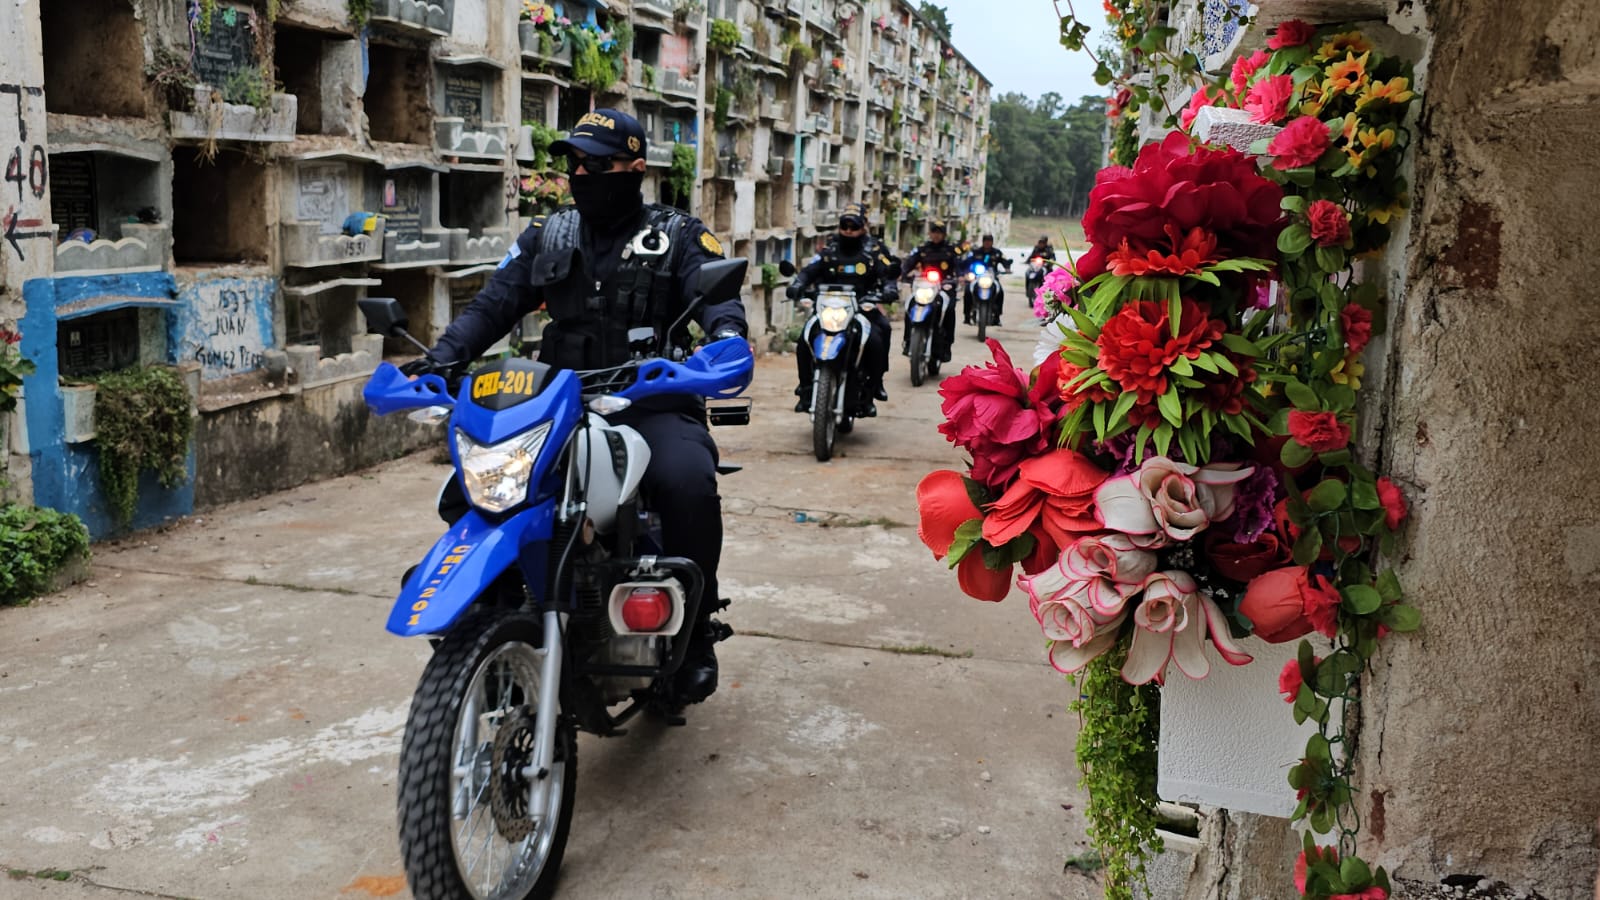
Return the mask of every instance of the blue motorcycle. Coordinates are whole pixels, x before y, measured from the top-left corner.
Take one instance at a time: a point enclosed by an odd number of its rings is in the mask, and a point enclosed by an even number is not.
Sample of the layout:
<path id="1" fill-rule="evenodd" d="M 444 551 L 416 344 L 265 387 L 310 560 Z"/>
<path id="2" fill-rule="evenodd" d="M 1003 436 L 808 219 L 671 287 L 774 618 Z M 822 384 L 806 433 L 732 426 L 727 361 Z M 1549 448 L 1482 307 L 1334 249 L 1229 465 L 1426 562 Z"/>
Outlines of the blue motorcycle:
<path id="1" fill-rule="evenodd" d="M 630 332 L 635 358 L 622 366 L 592 371 L 560 370 L 523 358 L 502 359 L 448 381 L 436 373 L 409 378 L 388 362 L 379 365 L 364 389 L 364 399 L 380 415 L 407 411 L 420 420 L 448 422 L 450 456 L 469 507 L 407 576 L 385 627 L 397 636 L 428 636 L 435 649 L 415 690 L 400 755 L 398 805 L 401 848 L 411 889 L 419 900 L 544 898 L 553 894 L 571 826 L 577 773 L 577 730 L 613 736 L 640 710 L 651 709 L 682 725 L 670 678 L 683 662 L 700 605 L 704 578 L 694 561 L 660 555 L 659 521 L 639 487 L 652 451 L 637 431 L 605 420 L 638 400 L 668 394 L 733 399 L 750 383 L 754 360 L 744 338 L 728 338 L 708 344 L 682 362 L 667 358 L 666 337 Z M 746 260 L 709 262 L 699 271 L 695 304 L 736 296 L 745 276 Z M 409 339 L 397 300 L 361 300 L 371 332 Z M 748 424 L 749 400 L 707 409 L 712 424 Z"/>
<path id="2" fill-rule="evenodd" d="M 967 287 L 966 307 L 970 310 L 977 325 L 979 341 L 985 341 L 988 326 L 998 323 L 999 313 L 1003 300 L 1003 288 L 1000 283 L 997 271 L 981 261 L 973 261 L 966 275 Z"/>

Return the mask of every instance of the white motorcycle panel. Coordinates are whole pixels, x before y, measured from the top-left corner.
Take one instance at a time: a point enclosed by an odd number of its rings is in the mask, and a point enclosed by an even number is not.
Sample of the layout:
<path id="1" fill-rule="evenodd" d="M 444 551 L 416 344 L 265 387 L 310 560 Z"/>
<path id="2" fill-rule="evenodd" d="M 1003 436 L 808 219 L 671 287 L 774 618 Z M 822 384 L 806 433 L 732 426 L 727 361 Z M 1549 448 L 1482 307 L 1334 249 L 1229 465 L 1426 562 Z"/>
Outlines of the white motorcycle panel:
<path id="1" fill-rule="evenodd" d="M 576 467 L 584 479 L 582 483 L 587 503 L 587 514 L 599 533 L 610 533 L 615 526 L 619 507 L 637 496 L 638 489 L 651 458 L 651 449 L 639 433 L 630 427 L 610 424 L 597 414 L 588 413 L 584 424 L 575 437 Z"/>

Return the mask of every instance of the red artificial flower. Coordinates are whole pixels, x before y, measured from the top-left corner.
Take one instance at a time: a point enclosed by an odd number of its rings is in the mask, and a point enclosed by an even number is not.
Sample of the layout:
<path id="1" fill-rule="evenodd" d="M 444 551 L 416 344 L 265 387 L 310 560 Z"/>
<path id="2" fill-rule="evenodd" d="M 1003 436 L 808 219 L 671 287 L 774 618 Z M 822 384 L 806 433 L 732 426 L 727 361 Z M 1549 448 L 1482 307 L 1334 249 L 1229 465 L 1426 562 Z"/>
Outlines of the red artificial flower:
<path id="1" fill-rule="evenodd" d="M 1348 445 L 1350 437 L 1350 428 L 1334 412 L 1310 412 L 1299 410 L 1291 410 L 1288 415 L 1288 426 L 1290 434 L 1298 443 L 1315 453 L 1320 453 L 1338 450 Z"/>
<path id="2" fill-rule="evenodd" d="M 1385 526 L 1392 531 L 1397 529 L 1407 516 L 1408 508 L 1402 492 L 1398 486 L 1388 477 L 1379 477 L 1376 481 L 1376 487 L 1379 498 L 1385 510 Z"/>
<path id="3" fill-rule="evenodd" d="M 1286 703 L 1292 703 L 1296 701 L 1300 688 L 1303 684 L 1303 678 L 1298 659 L 1292 659 L 1287 661 L 1280 672 L 1278 680 L 1278 689 Z"/>
<path id="4" fill-rule="evenodd" d="M 1372 331 L 1372 313 L 1358 304 L 1350 303 L 1345 306 L 1340 315 L 1342 331 L 1347 345 L 1351 354 L 1360 354 L 1369 341 Z"/>
<path id="5" fill-rule="evenodd" d="M 1133 251 L 1125 238 L 1118 249 L 1106 258 L 1112 274 L 1140 276 L 1151 274 L 1185 275 L 1197 272 L 1203 267 L 1216 262 L 1216 236 L 1198 226 L 1182 236 L 1175 225 L 1168 224 L 1165 229 L 1170 243 L 1170 252 L 1163 253 L 1161 248 L 1154 248 L 1142 253 Z"/>
<path id="6" fill-rule="evenodd" d="M 974 504 L 959 473 L 948 470 L 935 470 L 921 480 L 916 490 L 919 516 L 918 535 L 933 553 L 935 559 L 944 559 L 954 542 L 957 529 L 967 521 L 982 518 L 982 514 Z M 982 548 L 974 547 L 957 564 L 958 584 L 964 592 L 976 599 L 994 602 L 1004 599 L 1010 588 L 1011 566 L 998 573 L 984 566 Z"/>
<path id="7" fill-rule="evenodd" d="M 1294 882 L 1299 893 L 1304 894 L 1306 889 L 1307 871 L 1310 862 L 1323 862 L 1337 867 L 1338 861 L 1338 854 L 1336 849 L 1332 847 L 1319 847 L 1313 846 L 1311 850 L 1301 852 L 1297 858 L 1294 869 Z"/>
<path id="8" fill-rule="evenodd" d="M 1329 900 L 1388 900 L 1389 894 L 1381 886 L 1371 886 L 1356 893 L 1349 893 L 1330 895 Z"/>
<path id="9" fill-rule="evenodd" d="M 1309 42 L 1315 34 L 1315 26 L 1300 20 L 1289 20 L 1279 25 L 1272 36 L 1267 42 L 1268 48 L 1276 50 L 1300 46 Z"/>
<path id="10" fill-rule="evenodd" d="M 1186 107 L 1180 114 L 1180 126 L 1182 130 L 1187 131 L 1202 108 L 1213 106 L 1225 99 L 1226 96 L 1222 89 L 1206 86 L 1192 94 Z"/>
<path id="11" fill-rule="evenodd" d="M 1329 200 L 1315 200 L 1308 206 L 1307 213 L 1311 233 L 1318 246 L 1327 247 L 1344 245 L 1350 238 L 1350 222 L 1348 214 L 1340 204 Z"/>
<path id="12" fill-rule="evenodd" d="M 1282 643 L 1299 638 L 1310 632 L 1313 626 L 1306 614 L 1305 590 L 1308 576 L 1307 570 L 1300 566 L 1289 566 L 1268 571 L 1251 580 L 1239 605 L 1239 613 L 1252 622 L 1254 636 L 1270 643 Z"/>
<path id="13" fill-rule="evenodd" d="M 1283 120 L 1287 114 L 1289 101 L 1294 89 L 1292 76 L 1284 74 L 1265 77 L 1252 86 L 1244 101 L 1244 107 L 1250 114 L 1250 121 L 1261 124 L 1275 124 Z"/>
<path id="14" fill-rule="evenodd" d="M 1257 51 L 1248 57 L 1241 57 L 1235 60 L 1231 72 L 1231 80 L 1236 92 L 1244 90 L 1251 76 L 1269 61 L 1269 55 L 1263 51 Z"/>
<path id="15" fill-rule="evenodd" d="M 1308 578 L 1302 587 L 1303 613 L 1316 631 L 1331 639 L 1337 635 L 1337 616 L 1342 600 L 1341 596 L 1325 576 L 1315 575 Z"/>
<path id="16" fill-rule="evenodd" d="M 1028 375 L 1015 366 L 999 342 L 991 338 L 987 342 L 995 361 L 983 367 L 967 366 L 958 374 L 945 379 L 939 391 L 946 421 L 937 427 L 951 442 L 966 449 L 973 457 L 971 477 L 989 486 L 1004 487 L 1015 475 L 1022 460 L 1039 455 L 1051 446 L 1052 430 L 1058 411 L 1046 401 L 1057 394 L 1056 379 L 1042 377 L 1030 387 Z"/>
<path id="17" fill-rule="evenodd" d="M 1100 367 L 1126 391 L 1137 391 L 1139 402 L 1148 403 L 1168 390 L 1167 367 L 1182 355 L 1194 359 L 1222 337 L 1226 327 L 1222 321 L 1209 318 L 1208 307 L 1184 297 L 1177 337 L 1173 337 L 1166 302 L 1140 301 L 1127 304 L 1105 324 L 1098 339 Z"/>
<path id="18" fill-rule="evenodd" d="M 1209 529 L 1206 538 L 1206 555 L 1218 573 L 1229 579 L 1246 584 L 1269 570 L 1288 565 L 1292 560 L 1291 545 L 1272 531 L 1263 532 L 1253 543 L 1243 544 L 1230 540 L 1226 529 Z"/>
<path id="19" fill-rule="evenodd" d="M 1055 355 L 1058 362 L 1058 374 L 1057 378 L 1059 395 L 1064 404 L 1064 411 L 1070 413 L 1086 402 L 1102 402 L 1115 400 L 1119 393 L 1107 389 L 1101 382 L 1080 392 L 1077 386 L 1068 386 L 1085 370 L 1063 359 Z"/>
<path id="20" fill-rule="evenodd" d="M 1313 165 L 1328 149 L 1331 142 L 1327 126 L 1314 116 L 1301 116 L 1292 121 L 1270 141 L 1267 152 L 1273 159 L 1274 167 L 1283 170 Z"/>
<path id="21" fill-rule="evenodd" d="M 21 339 L 20 333 L 4 328 L 0 328 L 0 341 L 2 341 L 7 345 L 15 345 L 19 343 Z"/>
<path id="22" fill-rule="evenodd" d="M 1079 277 L 1085 281 L 1107 271 L 1109 254 L 1121 250 L 1125 240 L 1130 255 L 1171 246 L 1171 232 L 1187 236 L 1197 227 L 1216 239 L 1215 259 L 1276 257 L 1276 239 L 1283 226 L 1282 188 L 1260 174 L 1251 158 L 1230 148 L 1192 146 L 1186 135 L 1174 131 L 1161 142 L 1142 147 L 1132 168 L 1110 167 L 1099 171 L 1082 224 L 1092 246 L 1079 260 Z"/>
<path id="23" fill-rule="evenodd" d="M 1106 115 L 1110 118 L 1118 118 L 1132 97 L 1130 88 L 1123 88 L 1106 100 L 1107 108 Z"/>
<path id="24" fill-rule="evenodd" d="M 1243 412 L 1245 406 L 1244 393 L 1246 387 L 1258 380 L 1258 374 L 1251 364 L 1251 358 L 1227 351 L 1221 351 L 1234 365 L 1239 372 L 1237 376 L 1222 372 L 1214 374 L 1197 371 L 1196 376 L 1203 384 L 1199 396 L 1208 409 L 1221 414 L 1237 415 Z"/>
<path id="25" fill-rule="evenodd" d="M 1101 527 L 1094 513 L 1096 488 L 1110 475 L 1087 458 L 1070 449 L 1057 449 L 1048 454 L 1023 461 L 1016 481 L 989 509 L 983 525 L 983 538 L 993 546 L 1001 546 L 1036 527 L 1042 530 L 1056 547 L 1067 547 L 1078 535 L 1100 531 Z"/>

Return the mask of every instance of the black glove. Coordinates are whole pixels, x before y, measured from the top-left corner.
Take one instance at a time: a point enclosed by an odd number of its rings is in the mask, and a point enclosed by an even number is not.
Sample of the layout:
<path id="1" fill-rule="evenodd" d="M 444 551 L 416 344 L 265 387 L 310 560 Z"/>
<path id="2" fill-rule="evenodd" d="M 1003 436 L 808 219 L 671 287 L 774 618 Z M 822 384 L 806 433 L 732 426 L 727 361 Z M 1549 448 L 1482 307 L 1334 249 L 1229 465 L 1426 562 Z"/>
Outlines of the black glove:
<path id="1" fill-rule="evenodd" d="M 786 288 L 786 296 L 790 301 L 794 301 L 800 299 L 803 293 L 803 287 L 799 282 L 792 281 Z"/>
<path id="2" fill-rule="evenodd" d="M 401 373 L 411 377 L 416 377 L 427 374 L 434 374 L 447 377 L 453 367 L 449 364 L 440 362 L 429 356 L 425 355 L 399 366 Z"/>

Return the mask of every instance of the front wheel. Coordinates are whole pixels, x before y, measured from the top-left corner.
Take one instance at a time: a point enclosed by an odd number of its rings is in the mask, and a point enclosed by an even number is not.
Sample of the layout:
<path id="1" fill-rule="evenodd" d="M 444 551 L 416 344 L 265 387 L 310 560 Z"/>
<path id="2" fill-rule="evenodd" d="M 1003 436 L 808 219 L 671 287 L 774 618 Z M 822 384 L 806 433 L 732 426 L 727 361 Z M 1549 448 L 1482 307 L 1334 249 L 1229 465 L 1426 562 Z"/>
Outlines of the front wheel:
<path id="1" fill-rule="evenodd" d="M 837 401 L 841 385 L 839 372 L 831 366 L 821 366 L 816 373 L 816 393 L 812 411 L 814 453 L 818 461 L 827 461 L 831 458 L 836 434 L 836 413 Z"/>
<path id="2" fill-rule="evenodd" d="M 990 316 L 988 303 L 980 300 L 976 305 L 976 317 L 978 333 L 978 339 L 981 343 L 986 340 L 986 333 Z"/>
<path id="3" fill-rule="evenodd" d="M 928 362 L 928 344 L 929 334 L 925 328 L 913 327 L 909 337 L 910 376 L 913 386 L 921 386 L 926 378 Z"/>
<path id="4" fill-rule="evenodd" d="M 570 721 L 557 721 L 554 765 L 540 780 L 546 782 L 545 801 L 539 810 L 529 810 L 530 780 L 541 776 L 524 772 L 532 762 L 535 728 L 539 715 L 559 715 L 559 709 L 538 709 L 542 676 L 542 627 L 530 616 L 503 613 L 477 616 L 462 621 L 444 639 L 422 674 L 409 714 L 400 757 L 399 819 L 401 848 L 410 887 L 417 900 L 517 900 L 550 897 L 554 892 L 573 815 L 577 770 L 575 729 Z"/>

